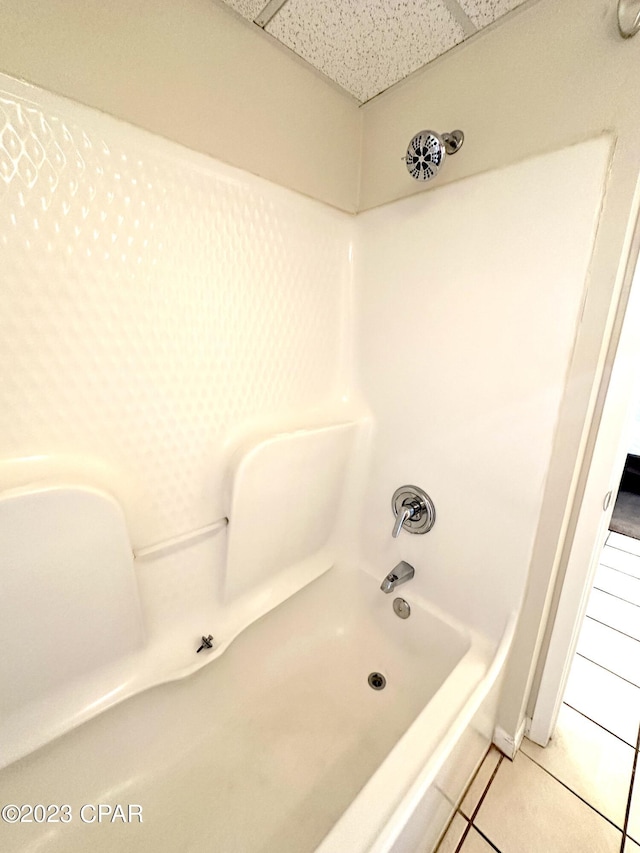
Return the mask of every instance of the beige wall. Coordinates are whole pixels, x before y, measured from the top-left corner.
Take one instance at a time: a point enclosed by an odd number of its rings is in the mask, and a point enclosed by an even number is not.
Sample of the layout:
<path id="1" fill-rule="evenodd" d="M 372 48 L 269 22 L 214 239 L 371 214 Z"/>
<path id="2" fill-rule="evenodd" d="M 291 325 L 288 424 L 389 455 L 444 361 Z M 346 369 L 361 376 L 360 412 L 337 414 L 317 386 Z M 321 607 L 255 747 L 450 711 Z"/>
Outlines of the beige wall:
<path id="1" fill-rule="evenodd" d="M 65 0 L 0 0 L 0 70 L 101 110 L 226 162 L 353 213 L 357 205 L 361 116 L 354 98 L 340 91 L 271 38 L 213 0 Z"/>
<path id="2" fill-rule="evenodd" d="M 615 0 L 541 0 L 463 45 L 365 107 L 361 208 L 365 209 L 422 191 L 407 175 L 401 157 L 412 134 L 426 126 L 442 132 L 460 127 L 467 135 L 464 148 L 448 160 L 436 186 L 609 132 L 616 142 L 588 279 L 588 289 L 562 404 L 536 539 L 523 611 L 508 671 L 500 723 L 512 735 L 522 721 L 550 603 L 549 591 L 557 572 L 561 578 L 568 554 L 575 517 L 568 512 L 575 494 L 579 498 L 593 435 L 589 428 L 602 378 L 607 376 L 612 356 L 606 354 L 619 320 L 615 310 L 625 301 L 630 279 L 627 267 L 631 234 L 637 213 L 637 189 L 640 166 L 640 100 L 637 96 L 637 82 L 640 78 L 640 38 L 624 41 L 617 33 Z M 456 228 L 455 209 L 445 225 L 435 222 L 434 227 Z"/>

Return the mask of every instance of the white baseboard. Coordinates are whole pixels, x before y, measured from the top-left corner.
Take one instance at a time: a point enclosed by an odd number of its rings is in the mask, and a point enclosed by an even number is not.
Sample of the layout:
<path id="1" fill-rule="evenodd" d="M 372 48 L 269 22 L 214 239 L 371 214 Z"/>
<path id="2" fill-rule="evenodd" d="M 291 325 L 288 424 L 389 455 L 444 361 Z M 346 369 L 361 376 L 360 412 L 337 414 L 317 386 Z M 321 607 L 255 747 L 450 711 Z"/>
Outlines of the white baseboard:
<path id="1" fill-rule="evenodd" d="M 513 760 L 521 744 L 524 737 L 528 719 L 524 718 L 518 728 L 514 738 L 501 727 L 497 726 L 494 731 L 493 738 L 494 745 L 505 755 L 510 759 Z"/>

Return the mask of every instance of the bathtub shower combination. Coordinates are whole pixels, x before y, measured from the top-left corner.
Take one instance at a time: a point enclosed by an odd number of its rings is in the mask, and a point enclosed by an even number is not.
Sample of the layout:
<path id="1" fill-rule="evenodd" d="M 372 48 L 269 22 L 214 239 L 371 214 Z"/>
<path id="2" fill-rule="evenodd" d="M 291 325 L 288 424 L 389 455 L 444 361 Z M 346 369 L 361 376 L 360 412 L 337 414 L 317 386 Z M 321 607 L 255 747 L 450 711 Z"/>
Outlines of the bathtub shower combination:
<path id="1" fill-rule="evenodd" d="M 218 853 L 428 851 L 434 848 L 495 732 L 505 666 L 521 601 L 579 312 L 609 152 L 604 138 L 528 161 L 352 217 L 27 84 L 3 76 L 0 80 L 0 208 L 2 256 L 0 455 L 0 802 L 2 851 L 210 850 Z M 456 210 L 456 228 L 437 228 Z"/>

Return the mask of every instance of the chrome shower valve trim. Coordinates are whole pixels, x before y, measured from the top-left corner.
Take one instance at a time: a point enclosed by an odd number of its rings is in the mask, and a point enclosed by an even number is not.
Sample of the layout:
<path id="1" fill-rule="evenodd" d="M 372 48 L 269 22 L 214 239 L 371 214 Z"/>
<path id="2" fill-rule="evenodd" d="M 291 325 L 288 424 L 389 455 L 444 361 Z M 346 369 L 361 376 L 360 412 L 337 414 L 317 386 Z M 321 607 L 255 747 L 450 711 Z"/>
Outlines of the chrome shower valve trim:
<path id="1" fill-rule="evenodd" d="M 416 486 L 408 485 L 396 490 L 392 498 L 392 508 L 396 518 L 392 533 L 393 538 L 397 538 L 403 528 L 412 533 L 424 534 L 431 530 L 436 521 L 436 511 L 432 500 L 424 490 Z"/>

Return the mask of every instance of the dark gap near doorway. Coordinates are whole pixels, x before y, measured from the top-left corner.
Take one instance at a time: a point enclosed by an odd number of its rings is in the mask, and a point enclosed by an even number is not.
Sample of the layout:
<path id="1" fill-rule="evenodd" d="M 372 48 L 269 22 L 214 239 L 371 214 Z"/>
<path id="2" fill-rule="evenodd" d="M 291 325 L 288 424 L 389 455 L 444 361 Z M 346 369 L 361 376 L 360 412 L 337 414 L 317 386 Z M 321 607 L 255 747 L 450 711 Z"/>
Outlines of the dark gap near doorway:
<path id="1" fill-rule="evenodd" d="M 627 454 L 618 494 L 609 526 L 609 530 L 640 540 L 640 456 L 632 454 Z"/>

